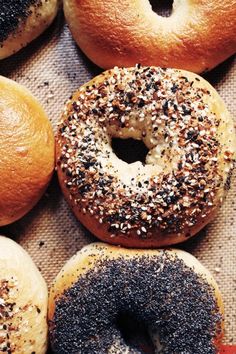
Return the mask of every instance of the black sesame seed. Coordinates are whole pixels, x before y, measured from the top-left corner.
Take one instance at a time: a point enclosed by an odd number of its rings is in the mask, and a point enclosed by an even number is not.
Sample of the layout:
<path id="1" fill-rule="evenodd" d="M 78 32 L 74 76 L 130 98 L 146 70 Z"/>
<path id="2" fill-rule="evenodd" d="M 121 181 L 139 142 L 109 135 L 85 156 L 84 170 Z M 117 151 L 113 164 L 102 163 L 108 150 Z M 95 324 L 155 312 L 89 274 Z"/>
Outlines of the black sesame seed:
<path id="1" fill-rule="evenodd" d="M 173 85 L 171 89 L 172 92 L 175 93 L 176 93 L 176 92 L 178 89 L 178 85 L 174 84 Z"/>
<path id="2" fill-rule="evenodd" d="M 145 106 L 145 101 L 141 98 L 138 104 L 138 107 L 141 108 Z"/>
<path id="3" fill-rule="evenodd" d="M 162 106 L 164 114 L 164 115 L 168 116 L 168 100 L 166 100 L 164 104 Z"/>
<path id="4" fill-rule="evenodd" d="M 191 109 L 187 109 L 185 105 L 182 105 L 183 113 L 185 115 L 190 115 L 191 113 Z"/>

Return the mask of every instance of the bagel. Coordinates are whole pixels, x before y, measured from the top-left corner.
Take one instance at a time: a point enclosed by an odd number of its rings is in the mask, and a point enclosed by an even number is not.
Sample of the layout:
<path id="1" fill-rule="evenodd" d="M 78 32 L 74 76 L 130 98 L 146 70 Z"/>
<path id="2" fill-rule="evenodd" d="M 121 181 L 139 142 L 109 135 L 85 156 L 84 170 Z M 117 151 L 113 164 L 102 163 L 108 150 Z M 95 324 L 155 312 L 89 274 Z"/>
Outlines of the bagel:
<path id="1" fill-rule="evenodd" d="M 84 248 L 68 261 L 56 278 L 51 289 L 49 297 L 49 327 L 50 337 L 54 353 L 74 354 L 72 353 L 141 353 L 127 345 L 117 325 L 118 318 L 123 315 L 134 317 L 135 322 L 142 322 L 150 332 L 156 353 L 162 347 L 161 353 L 182 353 L 195 354 L 218 353 L 219 347 L 223 334 L 223 308 L 221 296 L 216 283 L 210 274 L 192 255 L 180 250 L 144 250 L 126 249 L 99 243 L 95 243 Z"/>
<path id="2" fill-rule="evenodd" d="M 0 59 L 3 59 L 15 53 L 25 46 L 38 36 L 51 24 L 57 13 L 60 0 L 22 0 L 18 1 L 10 0 L 1 0 L 0 5 L 1 9 L 0 18 Z"/>
<path id="3" fill-rule="evenodd" d="M 138 66 L 133 68 L 113 69 L 102 74 L 80 88 L 67 103 L 59 126 L 56 145 L 57 167 L 59 179 L 64 195 L 76 216 L 92 233 L 104 241 L 129 247 L 158 247 L 184 241 L 204 227 L 215 215 L 229 186 L 230 178 L 235 159 L 236 139 L 233 121 L 222 100 L 212 86 L 196 74 L 180 70 Z M 118 158 L 112 149 L 112 138 L 142 140 L 149 151 L 144 165 L 139 161 L 129 164 Z"/>
<path id="4" fill-rule="evenodd" d="M 47 333 L 48 329 L 47 322 L 47 308 L 48 298 L 47 287 L 45 282 L 29 255 L 15 242 L 0 235 L 0 353 L 9 353 L 28 354 L 33 353 L 42 354 L 46 353 L 47 343 Z"/>
<path id="5" fill-rule="evenodd" d="M 51 125 L 44 111 L 38 102 L 27 89 L 13 81 L 0 76 L 0 178 L 1 182 L 0 187 L 0 226 L 6 225 L 15 221 L 24 215 L 36 204 L 43 194 L 47 187 L 52 175 L 54 168 L 54 136 Z"/>
<path id="6" fill-rule="evenodd" d="M 171 67 L 188 70 L 198 73 L 211 69 L 236 52 L 236 2 L 231 0 L 211 0 L 207 1 L 201 0 L 174 0 L 172 15 L 167 18 L 159 16 L 154 12 L 148 0 L 107 0 L 64 0 L 64 12 L 74 39 L 86 55 L 96 64 L 105 69 L 109 69 L 115 66 L 134 66 L 137 62 L 147 66 L 154 65 L 164 67 Z"/>

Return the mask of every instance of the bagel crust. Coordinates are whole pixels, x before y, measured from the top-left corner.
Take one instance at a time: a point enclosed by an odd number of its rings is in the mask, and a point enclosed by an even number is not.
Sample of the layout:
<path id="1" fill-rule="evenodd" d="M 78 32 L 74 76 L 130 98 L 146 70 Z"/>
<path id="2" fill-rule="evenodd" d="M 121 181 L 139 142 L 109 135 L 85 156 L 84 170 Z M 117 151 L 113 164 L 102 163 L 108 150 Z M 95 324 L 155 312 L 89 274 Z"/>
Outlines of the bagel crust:
<path id="1" fill-rule="evenodd" d="M 12 0 L 0 0 L 0 10 L 1 8 L 0 17 L 0 59 L 3 59 L 15 53 L 25 46 L 38 36 L 51 24 L 57 13 L 59 5 L 59 0 L 22 0 L 18 1 Z"/>
<path id="2" fill-rule="evenodd" d="M 104 241 L 129 247 L 156 247 L 181 242 L 196 233 L 212 220 L 223 200 L 226 191 L 229 187 L 231 173 L 234 163 L 236 148 L 236 141 L 233 121 L 220 97 L 210 84 L 196 74 L 180 70 L 138 66 L 133 68 L 115 69 L 105 72 L 78 90 L 67 103 L 57 135 L 57 165 L 60 184 L 67 200 L 78 218 L 91 232 Z M 119 159 L 110 146 L 113 138 L 142 140 L 149 150 L 144 166 L 140 161 L 129 164 Z"/>
<path id="3" fill-rule="evenodd" d="M 116 323 L 119 316 L 123 314 L 133 317 L 135 322 L 143 322 L 150 333 L 156 352 L 178 354 L 183 353 L 194 354 L 219 353 L 219 347 L 223 334 L 223 310 L 222 299 L 217 284 L 209 272 L 196 258 L 186 252 L 178 250 L 148 250 L 126 249 L 101 243 L 96 243 L 85 247 L 67 262 L 56 278 L 51 289 L 49 297 L 49 324 L 51 343 L 55 353 L 73 354 L 92 353 L 138 353 L 125 342 Z"/>
<path id="4" fill-rule="evenodd" d="M 17 220 L 27 213 L 38 201 L 45 191 L 51 179 L 54 168 L 54 136 L 51 125 L 45 112 L 39 103 L 26 88 L 13 81 L 0 76 L 0 178 L 1 182 L 0 187 L 0 226 L 6 225 Z"/>
<path id="5" fill-rule="evenodd" d="M 46 353 L 47 345 L 47 315 L 48 293 L 46 283 L 30 257 L 23 248 L 13 241 L 0 235 L 0 353 L 33 354 L 42 354 Z"/>
<path id="6" fill-rule="evenodd" d="M 116 66 L 132 66 L 138 63 L 149 66 L 154 65 L 164 67 L 172 67 L 200 73 L 211 69 L 236 52 L 236 2 L 231 0 L 174 0 L 172 15 L 167 18 L 159 16 L 154 12 L 148 0 L 64 0 L 64 12 L 74 39 L 87 56 L 100 67 L 107 69 Z"/>

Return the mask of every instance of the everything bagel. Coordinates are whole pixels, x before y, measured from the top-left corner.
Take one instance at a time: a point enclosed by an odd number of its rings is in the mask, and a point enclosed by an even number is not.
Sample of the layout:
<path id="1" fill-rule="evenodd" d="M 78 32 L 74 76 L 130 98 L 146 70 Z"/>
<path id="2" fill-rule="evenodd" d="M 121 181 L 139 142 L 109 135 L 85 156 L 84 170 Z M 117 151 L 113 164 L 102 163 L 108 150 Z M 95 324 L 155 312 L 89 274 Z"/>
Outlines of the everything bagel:
<path id="1" fill-rule="evenodd" d="M 154 247 L 182 242 L 199 231 L 214 217 L 228 188 L 236 150 L 236 141 L 233 121 L 220 97 L 210 84 L 198 76 L 189 72 L 171 69 L 164 70 L 156 67 L 139 67 L 109 70 L 80 88 L 67 103 L 58 130 L 56 148 L 58 176 L 63 192 L 78 219 L 92 232 L 98 237 L 107 242 L 130 247 Z M 139 161 L 129 164 L 117 157 L 112 148 L 112 138 L 142 140 L 149 151 L 144 165 Z"/>
<path id="2" fill-rule="evenodd" d="M 47 334 L 48 330 L 47 321 L 47 314 L 48 292 L 45 281 L 30 257 L 22 247 L 10 239 L 0 236 L 0 354 L 4 353 L 31 354 L 35 353 L 40 354 L 45 354 L 47 349 Z"/>

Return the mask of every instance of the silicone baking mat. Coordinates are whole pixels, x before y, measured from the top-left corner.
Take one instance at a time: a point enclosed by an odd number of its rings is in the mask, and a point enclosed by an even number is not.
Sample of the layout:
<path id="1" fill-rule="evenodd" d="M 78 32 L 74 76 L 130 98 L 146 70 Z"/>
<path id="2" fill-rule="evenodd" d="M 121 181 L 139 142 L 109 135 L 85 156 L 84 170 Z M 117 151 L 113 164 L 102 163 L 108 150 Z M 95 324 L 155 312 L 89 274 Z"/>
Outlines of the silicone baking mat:
<path id="1" fill-rule="evenodd" d="M 28 87 L 41 102 L 48 114 L 55 130 L 57 122 L 60 116 L 64 103 L 74 90 L 101 71 L 83 55 L 74 42 L 61 14 L 60 13 L 55 22 L 44 34 L 25 49 L 11 58 L 0 62 L 0 74 L 11 78 Z M 30 254 L 41 271 L 49 286 L 55 276 L 67 260 L 78 250 L 95 239 L 75 218 L 66 203 L 59 188 L 56 175 L 44 196 L 38 204 L 29 214 L 19 221 L 7 227 L 0 228 L 0 233 L 11 237 L 22 245 Z M 213 274 L 218 282 L 223 295 L 225 306 L 226 334 L 225 343 L 236 343 L 236 238 L 235 234 L 236 226 L 236 178 L 233 178 L 232 187 L 223 206 L 219 212 L 215 220 L 196 237 L 179 247 L 183 248 L 195 255 Z M 232 114 L 234 114 L 236 94 L 236 62 L 234 58 L 230 59 L 205 76 L 213 84 L 226 102 L 228 107 Z"/>

